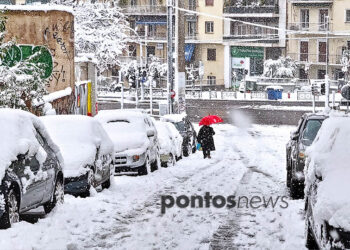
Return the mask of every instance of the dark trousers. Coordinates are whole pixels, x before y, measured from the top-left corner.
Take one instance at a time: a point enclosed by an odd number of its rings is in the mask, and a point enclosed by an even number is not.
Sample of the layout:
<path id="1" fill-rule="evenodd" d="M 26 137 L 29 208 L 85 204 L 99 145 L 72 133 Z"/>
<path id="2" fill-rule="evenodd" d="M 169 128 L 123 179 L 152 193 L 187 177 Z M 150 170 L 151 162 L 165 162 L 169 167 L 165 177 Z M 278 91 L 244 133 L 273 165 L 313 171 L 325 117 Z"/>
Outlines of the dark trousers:
<path id="1" fill-rule="evenodd" d="M 210 157 L 210 150 L 206 149 L 203 149 L 203 154 L 204 158 Z"/>

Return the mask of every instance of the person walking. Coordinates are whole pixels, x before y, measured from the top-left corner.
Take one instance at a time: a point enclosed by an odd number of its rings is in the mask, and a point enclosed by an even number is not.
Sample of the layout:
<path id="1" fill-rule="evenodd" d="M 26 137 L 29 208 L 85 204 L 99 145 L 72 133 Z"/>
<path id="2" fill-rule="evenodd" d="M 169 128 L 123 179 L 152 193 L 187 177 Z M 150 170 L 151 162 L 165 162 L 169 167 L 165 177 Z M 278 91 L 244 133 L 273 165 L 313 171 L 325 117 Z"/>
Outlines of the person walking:
<path id="1" fill-rule="evenodd" d="M 214 129 L 208 125 L 203 125 L 199 131 L 197 138 L 198 141 L 201 145 L 203 152 L 204 159 L 207 158 L 211 159 L 210 151 L 215 151 L 215 146 L 214 142 L 213 135 L 215 135 Z"/>

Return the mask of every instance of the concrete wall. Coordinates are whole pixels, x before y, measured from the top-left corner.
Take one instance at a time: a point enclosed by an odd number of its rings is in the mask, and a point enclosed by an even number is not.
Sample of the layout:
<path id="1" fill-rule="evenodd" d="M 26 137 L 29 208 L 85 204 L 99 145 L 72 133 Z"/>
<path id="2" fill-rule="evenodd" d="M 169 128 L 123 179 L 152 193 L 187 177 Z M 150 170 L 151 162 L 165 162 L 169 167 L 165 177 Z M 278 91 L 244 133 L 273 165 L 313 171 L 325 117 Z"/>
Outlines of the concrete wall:
<path id="1" fill-rule="evenodd" d="M 53 92 L 70 87 L 74 88 L 74 22 L 74 18 L 71 13 L 64 11 L 39 11 L 9 10 L 5 12 L 8 18 L 6 26 L 7 33 L 6 40 L 16 38 L 16 43 L 19 45 L 30 45 L 34 48 L 37 46 L 45 46 L 49 51 L 52 58 L 52 73 L 48 78 L 49 80 L 48 91 Z"/>

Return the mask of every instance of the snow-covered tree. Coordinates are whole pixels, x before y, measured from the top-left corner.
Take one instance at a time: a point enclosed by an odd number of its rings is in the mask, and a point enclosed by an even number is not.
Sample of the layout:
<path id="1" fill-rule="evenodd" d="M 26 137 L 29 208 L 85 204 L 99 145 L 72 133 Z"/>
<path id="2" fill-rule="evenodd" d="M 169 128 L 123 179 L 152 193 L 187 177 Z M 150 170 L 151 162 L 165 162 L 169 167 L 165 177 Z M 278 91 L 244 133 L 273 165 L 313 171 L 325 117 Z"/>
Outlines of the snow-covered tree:
<path id="1" fill-rule="evenodd" d="M 6 17 L 0 15 L 0 107 L 18 108 L 20 109 L 32 111 L 35 104 L 41 102 L 43 98 L 43 95 L 47 94 L 46 87 L 47 82 L 44 77 L 45 72 L 44 69 L 46 67 L 45 63 L 40 63 L 38 59 L 44 51 L 40 50 L 31 56 L 21 61 L 12 61 L 9 63 L 6 59 L 7 55 L 11 50 L 15 44 L 15 41 L 4 42 L 6 31 Z"/>
<path id="2" fill-rule="evenodd" d="M 122 64 L 120 69 L 123 75 L 128 82 L 132 87 L 135 87 L 139 76 L 138 63 L 136 60 L 130 61 L 132 62 Z"/>
<path id="3" fill-rule="evenodd" d="M 97 66 L 100 73 L 121 64 L 118 60 L 118 56 L 122 55 L 123 51 L 127 48 L 127 43 L 130 39 L 127 34 L 131 30 L 127 21 L 116 1 L 97 2 L 64 0 L 53 0 L 53 4 L 61 4 L 73 7 L 75 19 L 74 27 L 75 29 L 75 49 L 78 54 L 93 54 L 98 63 Z"/>
<path id="4" fill-rule="evenodd" d="M 296 73 L 297 67 L 296 63 L 289 57 L 280 57 L 279 59 L 275 60 L 270 59 L 265 61 L 264 64 L 264 71 L 263 75 L 264 77 L 275 78 L 292 78 L 294 77 Z"/>

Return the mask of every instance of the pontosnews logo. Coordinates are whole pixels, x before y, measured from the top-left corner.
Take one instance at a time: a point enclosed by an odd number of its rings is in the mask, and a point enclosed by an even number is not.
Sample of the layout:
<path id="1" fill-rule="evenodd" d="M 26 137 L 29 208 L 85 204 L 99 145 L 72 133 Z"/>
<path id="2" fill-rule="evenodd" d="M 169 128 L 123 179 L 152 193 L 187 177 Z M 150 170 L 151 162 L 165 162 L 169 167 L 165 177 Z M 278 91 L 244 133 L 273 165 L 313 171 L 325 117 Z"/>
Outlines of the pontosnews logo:
<path id="1" fill-rule="evenodd" d="M 196 195 L 189 196 L 185 195 L 181 195 L 177 197 L 174 197 L 170 195 L 161 195 L 161 213 L 165 214 L 167 210 L 175 206 L 182 208 L 210 208 L 210 207 L 231 209 L 236 208 L 240 209 L 245 208 L 257 209 L 262 208 L 271 208 L 273 209 L 278 207 L 283 209 L 288 208 L 288 196 L 265 197 L 267 196 L 233 196 L 235 195 L 226 196 L 218 195 L 214 196 L 209 193 L 211 192 L 206 192 L 204 196 Z"/>

